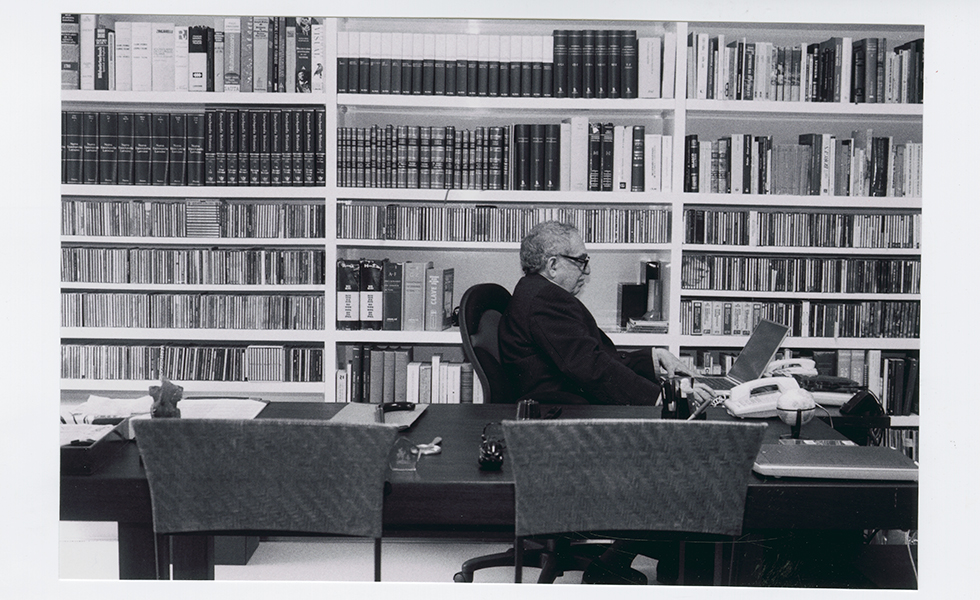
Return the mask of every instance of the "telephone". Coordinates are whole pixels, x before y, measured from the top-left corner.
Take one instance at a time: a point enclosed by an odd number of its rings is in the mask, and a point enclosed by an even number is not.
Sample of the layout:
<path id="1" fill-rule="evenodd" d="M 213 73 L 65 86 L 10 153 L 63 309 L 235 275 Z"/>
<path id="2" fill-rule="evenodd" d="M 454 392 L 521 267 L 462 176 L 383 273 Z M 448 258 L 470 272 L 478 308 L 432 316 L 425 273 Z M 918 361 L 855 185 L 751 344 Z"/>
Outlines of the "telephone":
<path id="1" fill-rule="evenodd" d="M 729 397 L 724 401 L 724 405 L 728 412 L 734 416 L 742 418 L 768 418 L 778 416 L 776 409 L 777 401 L 781 394 L 793 389 L 800 389 L 795 378 L 787 376 L 779 376 L 777 377 L 765 377 L 739 384 L 731 389 Z"/>
<path id="2" fill-rule="evenodd" d="M 795 375 L 814 376 L 818 374 L 816 369 L 814 360 L 805 358 L 791 358 L 772 361 L 767 367 L 763 373 L 763 377 L 783 375 L 788 376 Z"/>

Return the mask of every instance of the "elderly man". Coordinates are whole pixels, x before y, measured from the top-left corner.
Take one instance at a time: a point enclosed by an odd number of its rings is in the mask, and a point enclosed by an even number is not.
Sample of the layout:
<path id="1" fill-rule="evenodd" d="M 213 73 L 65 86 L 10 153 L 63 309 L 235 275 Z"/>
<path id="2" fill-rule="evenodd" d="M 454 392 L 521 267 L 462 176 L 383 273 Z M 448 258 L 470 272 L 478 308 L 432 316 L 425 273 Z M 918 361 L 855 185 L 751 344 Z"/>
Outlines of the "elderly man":
<path id="1" fill-rule="evenodd" d="M 500 323 L 499 334 L 501 361 L 519 396 L 559 402 L 577 397 L 594 404 L 656 404 L 660 397 L 659 377 L 673 377 L 676 373 L 691 374 L 681 362 L 667 350 L 658 348 L 628 352 L 619 351 L 604 332 L 600 330 L 588 308 L 576 297 L 585 284 L 590 273 L 589 258 L 580 233 L 574 226 L 548 220 L 534 226 L 521 242 L 520 259 L 524 277 L 516 284 L 511 302 Z M 712 398 L 708 389 L 697 384 L 693 390 L 700 402 Z"/>

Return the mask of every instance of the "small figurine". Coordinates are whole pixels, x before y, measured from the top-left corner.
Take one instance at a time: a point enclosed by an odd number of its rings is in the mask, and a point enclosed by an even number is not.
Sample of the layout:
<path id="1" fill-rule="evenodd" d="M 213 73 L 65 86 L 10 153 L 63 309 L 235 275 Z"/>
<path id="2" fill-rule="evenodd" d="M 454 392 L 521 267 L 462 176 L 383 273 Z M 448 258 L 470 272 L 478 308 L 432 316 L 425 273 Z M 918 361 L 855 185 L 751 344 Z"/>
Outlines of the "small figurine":
<path id="1" fill-rule="evenodd" d="M 173 383 L 165 377 L 162 377 L 160 386 L 150 386 L 149 391 L 153 401 L 150 412 L 151 418 L 180 418 L 180 411 L 177 405 L 181 398 L 183 391 L 182 387 Z"/>

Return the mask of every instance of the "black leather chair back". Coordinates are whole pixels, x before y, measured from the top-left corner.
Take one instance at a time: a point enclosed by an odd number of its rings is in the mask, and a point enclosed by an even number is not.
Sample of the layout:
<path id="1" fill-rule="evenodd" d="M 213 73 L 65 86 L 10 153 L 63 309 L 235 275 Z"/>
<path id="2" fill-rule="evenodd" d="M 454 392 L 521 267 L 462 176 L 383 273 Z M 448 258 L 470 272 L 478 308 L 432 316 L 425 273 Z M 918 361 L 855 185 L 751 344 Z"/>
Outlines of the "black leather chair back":
<path id="1" fill-rule="evenodd" d="M 483 389 L 485 402 L 490 403 L 515 403 L 516 399 L 511 389 L 508 378 L 501 367 L 498 342 L 498 328 L 499 322 L 511 299 L 511 293 L 501 286 L 493 283 L 484 283 L 472 286 L 462 296 L 460 305 L 459 322 L 464 354 L 469 362 L 473 363 L 474 371 Z"/>

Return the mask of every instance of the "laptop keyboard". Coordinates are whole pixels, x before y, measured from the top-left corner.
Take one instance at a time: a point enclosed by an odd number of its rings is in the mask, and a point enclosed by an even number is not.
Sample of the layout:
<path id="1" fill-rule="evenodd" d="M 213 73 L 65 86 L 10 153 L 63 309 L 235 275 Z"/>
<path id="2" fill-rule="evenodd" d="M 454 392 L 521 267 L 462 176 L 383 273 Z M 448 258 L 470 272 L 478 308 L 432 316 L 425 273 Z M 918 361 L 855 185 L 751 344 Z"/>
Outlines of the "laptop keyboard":
<path id="1" fill-rule="evenodd" d="M 732 388 L 736 385 L 732 381 L 723 377 L 705 376 L 699 376 L 694 380 L 717 390 L 727 390 Z"/>

